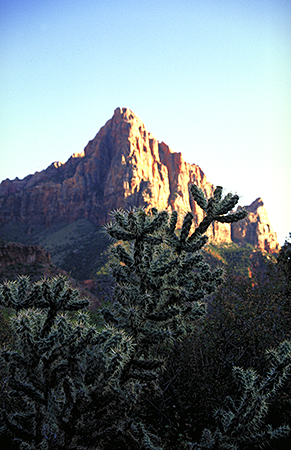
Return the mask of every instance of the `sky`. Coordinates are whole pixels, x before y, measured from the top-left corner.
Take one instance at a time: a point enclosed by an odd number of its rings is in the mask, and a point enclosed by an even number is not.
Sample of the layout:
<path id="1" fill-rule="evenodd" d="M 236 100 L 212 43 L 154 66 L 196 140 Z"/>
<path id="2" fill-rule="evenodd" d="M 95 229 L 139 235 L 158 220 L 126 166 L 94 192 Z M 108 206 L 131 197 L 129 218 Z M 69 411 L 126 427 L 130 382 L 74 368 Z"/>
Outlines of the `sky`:
<path id="1" fill-rule="evenodd" d="M 144 0 L 140 2 L 130 0 L 0 0 L 0 180 L 19 178 L 44 169 L 55 161 L 65 162 L 73 153 L 80 152 L 112 115 L 116 107 L 127 107 L 134 111 L 153 135 L 170 146 L 173 151 L 181 152 L 185 161 L 199 165 L 209 181 L 239 195 L 241 205 L 247 205 L 262 196 L 272 226 L 277 233 L 281 246 L 291 230 L 291 0 Z"/>

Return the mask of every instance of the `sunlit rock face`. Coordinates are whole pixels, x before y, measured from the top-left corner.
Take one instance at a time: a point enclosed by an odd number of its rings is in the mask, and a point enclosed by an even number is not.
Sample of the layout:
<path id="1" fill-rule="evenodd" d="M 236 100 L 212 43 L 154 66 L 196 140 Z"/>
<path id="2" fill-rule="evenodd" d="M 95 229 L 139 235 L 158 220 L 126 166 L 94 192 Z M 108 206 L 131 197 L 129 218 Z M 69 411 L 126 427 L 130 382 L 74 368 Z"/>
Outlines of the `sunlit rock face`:
<path id="1" fill-rule="evenodd" d="M 61 223 L 70 223 L 82 218 L 88 219 L 95 224 L 103 224 L 110 220 L 110 211 L 120 208 L 126 209 L 135 206 L 141 206 L 147 209 L 154 207 L 158 209 L 177 210 L 181 216 L 192 209 L 196 225 L 203 217 L 203 212 L 192 200 L 189 195 L 189 185 L 195 183 L 209 196 L 214 191 L 214 186 L 208 182 L 205 175 L 199 166 L 186 163 L 180 153 L 175 153 L 163 142 L 158 142 L 151 133 L 147 131 L 142 121 L 128 108 L 117 108 L 113 116 L 87 145 L 83 152 L 75 153 L 66 163 L 54 162 L 47 169 L 28 176 L 22 180 L 4 180 L 0 186 L 0 225 L 12 223 L 26 224 L 27 228 L 38 225 L 48 227 Z M 216 223 L 209 230 L 209 237 L 217 242 L 231 242 L 231 225 Z"/>
<path id="2" fill-rule="evenodd" d="M 232 224 L 231 229 L 231 236 L 233 241 L 239 244 L 248 243 L 264 251 L 271 253 L 279 251 L 280 247 L 277 240 L 277 235 L 274 231 L 270 223 L 267 212 L 264 206 L 263 200 L 261 198 L 257 198 L 251 205 L 244 207 L 249 213 L 247 217 L 242 221 Z"/>

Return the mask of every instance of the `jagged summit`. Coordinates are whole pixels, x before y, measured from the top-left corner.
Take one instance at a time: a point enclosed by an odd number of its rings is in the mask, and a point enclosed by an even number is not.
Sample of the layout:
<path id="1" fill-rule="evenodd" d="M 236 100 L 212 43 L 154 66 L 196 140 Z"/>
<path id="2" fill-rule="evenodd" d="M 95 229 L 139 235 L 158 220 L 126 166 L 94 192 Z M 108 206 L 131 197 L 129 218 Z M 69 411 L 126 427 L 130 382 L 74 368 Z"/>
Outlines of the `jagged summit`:
<path id="1" fill-rule="evenodd" d="M 257 211 L 259 207 L 264 207 L 264 203 L 261 197 L 259 197 L 248 206 L 248 211 L 252 212 L 253 213 Z"/>
<path id="2" fill-rule="evenodd" d="M 127 208 L 133 205 L 149 208 L 154 207 L 160 209 L 177 210 L 180 215 L 192 209 L 197 224 L 202 218 L 202 210 L 190 200 L 188 185 L 195 182 L 208 196 L 213 192 L 214 186 L 208 182 L 205 175 L 198 165 L 185 163 L 181 153 L 173 152 L 165 142 L 160 142 L 148 131 L 139 117 L 128 108 L 116 108 L 113 115 L 86 146 L 84 150 L 71 156 L 66 163 L 53 162 L 46 170 L 29 175 L 22 180 L 4 180 L 0 186 L 0 227 L 9 224 L 26 224 L 28 229 L 32 226 L 50 226 L 62 223 L 66 224 L 84 218 L 97 225 L 103 224 L 109 220 L 111 211 L 118 208 Z M 217 242 L 231 242 L 231 229 L 229 224 L 221 224 L 215 223 L 209 231 L 209 236 Z"/>
<path id="3" fill-rule="evenodd" d="M 277 235 L 274 231 L 270 223 L 266 209 L 263 200 L 259 197 L 248 206 L 243 207 L 250 213 L 243 221 L 232 224 L 232 239 L 235 243 L 242 244 L 247 242 L 254 246 L 270 253 L 279 251 L 280 247 L 277 240 Z"/>

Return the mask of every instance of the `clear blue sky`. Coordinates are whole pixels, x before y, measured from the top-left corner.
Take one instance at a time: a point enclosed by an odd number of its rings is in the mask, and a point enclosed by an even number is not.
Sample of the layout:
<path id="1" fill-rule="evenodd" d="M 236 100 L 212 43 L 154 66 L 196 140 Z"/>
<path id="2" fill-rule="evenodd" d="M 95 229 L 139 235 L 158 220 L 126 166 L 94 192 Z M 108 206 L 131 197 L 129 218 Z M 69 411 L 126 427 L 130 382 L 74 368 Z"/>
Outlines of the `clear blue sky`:
<path id="1" fill-rule="evenodd" d="M 116 107 L 128 107 L 138 115 L 156 138 L 167 143 L 174 151 L 181 152 L 187 162 L 199 164 L 210 182 L 238 193 L 241 197 L 241 204 L 249 204 L 258 197 L 263 198 L 273 227 L 278 234 L 281 245 L 291 229 L 291 4 L 288 0 L 153 0 L 45 0 L 1 0 L 0 8 L 0 179 L 22 177 L 43 169 L 55 160 L 66 161 L 73 152 L 80 152 L 112 115 Z"/>

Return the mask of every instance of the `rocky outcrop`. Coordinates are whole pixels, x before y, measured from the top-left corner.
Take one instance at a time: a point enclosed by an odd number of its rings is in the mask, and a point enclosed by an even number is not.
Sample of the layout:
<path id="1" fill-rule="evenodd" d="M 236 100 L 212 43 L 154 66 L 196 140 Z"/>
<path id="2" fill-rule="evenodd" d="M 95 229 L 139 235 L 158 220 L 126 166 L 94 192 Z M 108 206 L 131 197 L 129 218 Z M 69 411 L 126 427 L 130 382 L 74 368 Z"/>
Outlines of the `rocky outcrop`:
<path id="1" fill-rule="evenodd" d="M 245 219 L 231 225 L 231 235 L 233 242 L 239 244 L 248 243 L 260 249 L 269 253 L 278 252 L 280 248 L 277 240 L 277 236 L 270 224 L 269 218 L 262 199 L 258 197 L 251 205 L 243 207 L 250 213 Z"/>
<path id="2" fill-rule="evenodd" d="M 6 243 L 2 242 L 0 245 L 0 268 L 2 269 L 8 266 L 19 264 L 26 264 L 31 265 L 35 263 L 46 265 L 51 265 L 51 259 L 49 253 L 45 250 L 39 246 L 35 245 L 24 245 L 17 243 Z"/>
<path id="3" fill-rule="evenodd" d="M 214 186 L 208 182 L 205 175 L 199 166 L 186 163 L 181 154 L 173 152 L 164 142 L 160 143 L 148 132 L 140 119 L 128 108 L 117 108 L 113 116 L 101 129 L 80 154 L 75 154 L 64 164 L 57 162 L 50 165 L 47 169 L 28 176 L 22 180 L 4 180 L 0 186 L 0 227 L 11 223 L 25 224 L 28 230 L 32 227 L 49 227 L 53 225 L 71 223 L 82 218 L 88 219 L 96 225 L 103 224 L 109 220 L 111 211 L 118 208 L 127 208 L 133 205 L 148 208 L 155 207 L 159 209 L 177 210 L 181 217 L 185 212 L 192 210 L 196 224 L 202 220 L 203 212 L 192 200 L 189 195 L 189 184 L 196 183 L 208 196 L 214 191 Z M 217 242 L 231 242 L 231 228 L 229 224 L 214 223 L 208 235 Z"/>
<path id="4" fill-rule="evenodd" d="M 49 253 L 41 247 L 37 245 L 24 245 L 17 243 L 5 242 L 1 240 L 0 243 L 0 282 L 8 280 L 15 280 L 20 275 L 28 275 L 31 280 L 35 281 L 43 277 L 52 277 L 60 274 L 64 274 L 64 271 L 56 268 L 52 263 Z"/>
<path id="5" fill-rule="evenodd" d="M 102 292 L 99 285 L 97 285 L 96 280 L 80 280 L 77 282 L 68 272 L 53 265 L 50 254 L 44 249 L 37 245 L 23 245 L 18 243 L 6 242 L 0 240 L 0 283 L 9 280 L 13 281 L 20 275 L 28 275 L 30 280 L 33 282 L 43 278 L 50 278 L 61 275 L 66 277 L 69 282 L 73 287 L 78 289 L 82 296 L 86 296 L 90 301 L 90 306 L 93 310 L 101 304 L 102 296 Z"/>

